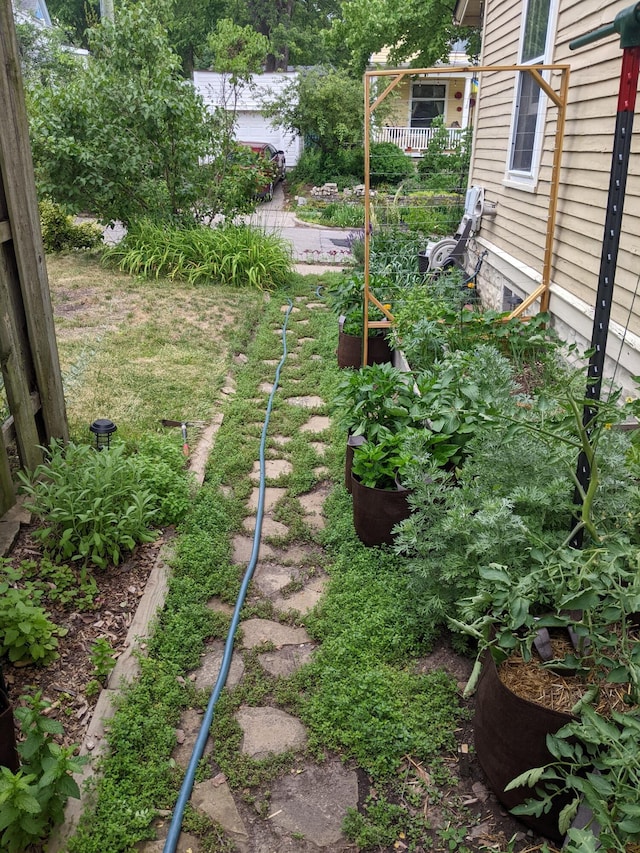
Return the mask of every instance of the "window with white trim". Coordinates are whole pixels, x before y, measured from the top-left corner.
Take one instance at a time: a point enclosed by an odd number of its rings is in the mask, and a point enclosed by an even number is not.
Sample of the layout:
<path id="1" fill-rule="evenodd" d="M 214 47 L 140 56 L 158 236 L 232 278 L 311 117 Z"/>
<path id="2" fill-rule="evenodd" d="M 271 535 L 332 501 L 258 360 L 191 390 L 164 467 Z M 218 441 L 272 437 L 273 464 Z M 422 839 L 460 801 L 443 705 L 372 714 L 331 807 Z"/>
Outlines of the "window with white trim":
<path id="1" fill-rule="evenodd" d="M 544 116 L 544 98 L 539 86 L 531 74 L 519 71 L 516 87 L 516 99 L 512 125 L 509 161 L 509 177 L 531 183 L 535 178 L 539 160 L 541 141 L 541 129 Z M 520 64 L 538 65 L 547 62 L 552 42 L 551 35 L 555 0 L 527 0 L 523 23 L 523 31 L 520 50 Z"/>
<path id="2" fill-rule="evenodd" d="M 444 114 L 445 110 L 446 90 L 446 85 L 442 84 L 420 83 L 412 83 L 410 127 L 415 128 L 426 128 L 430 127 L 434 118 Z"/>

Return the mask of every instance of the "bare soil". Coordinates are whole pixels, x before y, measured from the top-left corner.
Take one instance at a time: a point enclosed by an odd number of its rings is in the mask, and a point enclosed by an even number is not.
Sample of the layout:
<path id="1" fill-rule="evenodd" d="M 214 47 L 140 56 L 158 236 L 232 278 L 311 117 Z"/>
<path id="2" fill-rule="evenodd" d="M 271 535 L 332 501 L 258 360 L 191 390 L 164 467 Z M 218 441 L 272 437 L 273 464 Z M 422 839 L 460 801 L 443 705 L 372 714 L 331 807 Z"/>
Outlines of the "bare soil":
<path id="1" fill-rule="evenodd" d="M 81 610 L 47 600 L 46 608 L 52 621 L 67 632 L 59 638 L 59 657 L 45 666 L 10 664 L 6 659 L 2 661 L 3 672 L 10 698 L 14 706 L 20 705 L 20 697 L 40 691 L 44 699 L 50 702 L 48 716 L 61 722 L 64 727 L 64 735 L 60 740 L 66 746 L 82 742 L 99 694 L 95 680 L 94 666 L 90 660 L 93 643 L 100 638 L 106 639 L 113 650 L 115 660 L 124 649 L 128 630 L 165 536 L 160 536 L 154 542 L 140 546 L 120 565 L 104 571 L 94 570 L 98 591 L 90 610 Z M 35 525 L 23 528 L 9 558 L 16 567 L 23 561 L 38 560 L 41 554 L 39 546 L 32 536 Z"/>

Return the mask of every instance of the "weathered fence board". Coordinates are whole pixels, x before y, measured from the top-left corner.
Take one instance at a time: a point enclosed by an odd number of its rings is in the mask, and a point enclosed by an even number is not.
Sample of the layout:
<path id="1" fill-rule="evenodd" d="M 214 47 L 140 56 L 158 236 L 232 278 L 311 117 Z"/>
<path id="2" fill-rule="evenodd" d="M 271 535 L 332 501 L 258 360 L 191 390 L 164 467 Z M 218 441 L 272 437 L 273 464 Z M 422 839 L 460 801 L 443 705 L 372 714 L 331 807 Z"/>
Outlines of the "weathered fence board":
<path id="1" fill-rule="evenodd" d="M 42 459 L 38 445 L 49 443 L 52 438 L 69 439 L 61 376 L 40 225 L 24 98 L 11 0 L 0 0 L 0 167 L 0 363 L 21 465 L 32 469 Z M 13 494 L 4 494 L 9 488 L 2 471 L 7 459 L 4 438 L 0 443 L 0 487 L 3 491 L 0 508 L 13 501 Z M 2 430 L 5 437 L 12 431 Z"/>

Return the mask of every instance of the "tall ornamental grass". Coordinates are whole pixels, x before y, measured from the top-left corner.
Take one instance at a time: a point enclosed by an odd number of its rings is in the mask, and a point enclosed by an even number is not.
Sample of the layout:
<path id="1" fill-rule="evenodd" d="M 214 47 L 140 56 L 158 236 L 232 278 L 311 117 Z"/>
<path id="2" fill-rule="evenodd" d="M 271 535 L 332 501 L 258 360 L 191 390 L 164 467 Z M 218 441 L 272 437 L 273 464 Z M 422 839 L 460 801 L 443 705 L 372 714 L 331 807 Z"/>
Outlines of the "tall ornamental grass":
<path id="1" fill-rule="evenodd" d="M 291 253 L 287 243 L 280 238 L 243 225 L 229 225 L 216 228 L 203 227 L 183 228 L 142 221 L 132 226 L 123 241 L 105 251 L 105 261 L 115 263 L 119 269 L 132 275 L 184 281 L 196 285 L 218 284 L 235 287 L 249 287 L 266 291 L 273 291 L 285 285 L 291 273 Z"/>

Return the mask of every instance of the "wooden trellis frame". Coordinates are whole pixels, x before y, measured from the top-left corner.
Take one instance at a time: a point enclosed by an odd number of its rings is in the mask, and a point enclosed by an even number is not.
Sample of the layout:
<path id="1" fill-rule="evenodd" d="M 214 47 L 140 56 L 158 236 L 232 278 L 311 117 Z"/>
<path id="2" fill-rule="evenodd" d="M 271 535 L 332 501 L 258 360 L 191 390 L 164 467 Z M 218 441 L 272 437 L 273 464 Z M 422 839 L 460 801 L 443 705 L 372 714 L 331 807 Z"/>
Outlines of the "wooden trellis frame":
<path id="1" fill-rule="evenodd" d="M 46 445 L 54 438 L 69 440 L 62 382 L 42 240 L 18 50 L 11 0 L 0 0 L 0 166 L 0 364 L 10 415 L 0 430 L 0 516 L 15 503 L 15 499 L 8 445 L 15 440 L 21 467 L 32 469 L 43 460 L 40 445 Z"/>
<path id="2" fill-rule="evenodd" d="M 364 149 L 365 171 L 364 216 L 364 299 L 363 364 L 367 364 L 368 350 L 368 332 L 370 328 L 386 328 L 394 319 L 393 314 L 371 293 L 369 260 L 371 235 L 370 186 L 370 148 L 371 120 L 373 112 L 405 77 L 452 74 L 479 74 L 483 72 L 525 72 L 531 75 L 558 111 L 557 116 L 543 266 L 541 284 L 510 314 L 509 319 L 521 315 L 540 298 L 542 312 L 548 310 L 554 244 L 561 162 L 563 149 L 570 66 L 565 64 L 516 65 L 475 66 L 455 66 L 426 68 L 384 69 L 367 71 L 364 76 Z M 385 77 L 391 78 L 389 83 L 375 99 L 371 102 L 371 82 Z M 542 76 L 544 72 L 560 72 L 560 80 L 557 92 Z M 373 303 L 382 313 L 386 319 L 370 322 L 368 318 L 369 303 Z"/>

